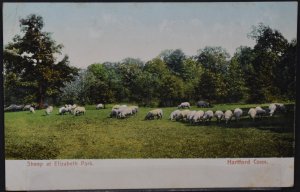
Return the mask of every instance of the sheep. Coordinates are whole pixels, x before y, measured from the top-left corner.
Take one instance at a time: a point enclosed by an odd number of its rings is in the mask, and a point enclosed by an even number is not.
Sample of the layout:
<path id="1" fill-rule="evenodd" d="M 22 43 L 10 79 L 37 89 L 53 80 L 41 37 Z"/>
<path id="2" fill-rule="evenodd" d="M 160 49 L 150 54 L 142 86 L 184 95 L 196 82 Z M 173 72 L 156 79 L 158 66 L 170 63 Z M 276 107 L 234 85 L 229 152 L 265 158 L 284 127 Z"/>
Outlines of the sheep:
<path id="1" fill-rule="evenodd" d="M 192 123 L 192 120 L 197 111 L 193 110 L 195 111 L 190 111 L 187 116 L 187 120 L 191 123 Z"/>
<path id="2" fill-rule="evenodd" d="M 79 106 L 74 109 L 74 114 L 75 116 L 83 114 L 81 115 L 84 115 L 86 111 L 85 108 L 86 107 L 79 107 Z"/>
<path id="3" fill-rule="evenodd" d="M 197 107 L 200 107 L 207 108 L 211 106 L 208 102 L 202 101 L 198 101 L 197 103 Z"/>
<path id="4" fill-rule="evenodd" d="M 205 120 L 211 121 L 211 120 L 214 115 L 213 111 L 211 110 L 209 110 L 205 112 L 203 116 L 203 121 L 207 121 Z"/>
<path id="5" fill-rule="evenodd" d="M 31 108 L 29 109 L 31 113 L 35 113 L 35 111 L 33 107 L 29 107 Z"/>
<path id="6" fill-rule="evenodd" d="M 113 117 L 117 117 L 119 110 L 117 109 L 112 109 L 111 113 L 110 114 L 111 119 Z"/>
<path id="7" fill-rule="evenodd" d="M 132 109 L 129 107 L 124 107 L 119 109 L 117 114 L 117 118 L 124 118 L 133 114 Z"/>
<path id="8" fill-rule="evenodd" d="M 257 112 L 255 108 L 250 108 L 248 112 L 248 114 L 253 120 L 253 122 L 256 116 Z"/>
<path id="9" fill-rule="evenodd" d="M 29 105 L 25 105 L 23 108 L 23 111 L 27 110 L 31 110 L 29 109 L 33 106 Z"/>
<path id="10" fill-rule="evenodd" d="M 238 108 L 234 109 L 233 115 L 237 121 L 239 120 L 243 113 L 242 109 Z"/>
<path id="11" fill-rule="evenodd" d="M 284 112 L 286 111 L 286 109 L 284 105 L 285 104 L 279 103 L 273 103 L 269 105 L 269 112 L 270 116 L 274 116 L 272 115 L 276 112 L 274 111 L 279 111 L 277 110 Z"/>
<path id="12" fill-rule="evenodd" d="M 100 105 L 99 103 L 96 107 L 97 111 L 99 109 L 104 109 L 104 105 L 100 103 Z"/>
<path id="13" fill-rule="evenodd" d="M 129 107 L 132 111 L 132 113 L 133 115 L 137 113 L 138 111 L 138 106 L 129 106 Z"/>
<path id="14" fill-rule="evenodd" d="M 185 102 L 181 103 L 179 106 L 178 104 L 178 109 L 183 108 L 190 108 L 190 103 L 188 102 Z"/>
<path id="15" fill-rule="evenodd" d="M 223 111 L 217 110 L 215 113 L 215 117 L 216 117 L 218 122 L 219 122 L 223 119 L 221 118 L 224 118 L 224 114 Z"/>
<path id="16" fill-rule="evenodd" d="M 5 108 L 4 111 L 21 111 L 24 107 L 24 105 L 20 105 L 12 104 L 11 105 Z"/>
<path id="17" fill-rule="evenodd" d="M 190 111 L 191 110 L 182 110 L 184 111 L 180 111 L 180 112 L 176 117 L 176 121 L 181 120 L 186 120 L 187 118 L 187 116 Z"/>
<path id="18" fill-rule="evenodd" d="M 174 111 L 170 114 L 170 118 L 168 119 L 172 120 L 176 119 L 176 118 L 179 114 L 181 111 L 180 110 L 176 110 Z"/>
<path id="19" fill-rule="evenodd" d="M 275 112 L 276 108 L 276 104 L 273 103 L 269 105 L 269 111 L 270 117 L 271 115 L 272 117 Z"/>
<path id="20" fill-rule="evenodd" d="M 230 110 L 226 110 L 224 114 L 224 118 L 226 122 L 227 125 L 228 121 L 230 121 L 233 115 L 232 111 Z"/>
<path id="21" fill-rule="evenodd" d="M 194 115 L 192 119 L 192 123 L 197 123 L 201 121 L 199 120 L 202 120 L 204 113 L 204 111 L 200 110 L 198 111 L 194 114 Z"/>
<path id="22" fill-rule="evenodd" d="M 53 106 L 48 106 L 45 111 L 46 115 L 50 115 L 51 114 L 53 110 Z"/>
<path id="23" fill-rule="evenodd" d="M 64 115 L 66 112 L 70 112 L 68 108 L 64 107 L 60 107 L 62 108 L 59 108 L 59 113 L 60 115 Z"/>
<path id="24" fill-rule="evenodd" d="M 149 111 L 145 117 L 145 120 L 155 119 L 153 118 L 157 117 L 157 119 L 162 119 L 163 113 L 162 109 L 156 109 Z"/>
<path id="25" fill-rule="evenodd" d="M 256 111 L 256 115 L 261 117 L 266 114 L 266 110 L 263 109 L 259 106 L 258 105 L 255 109 Z"/>

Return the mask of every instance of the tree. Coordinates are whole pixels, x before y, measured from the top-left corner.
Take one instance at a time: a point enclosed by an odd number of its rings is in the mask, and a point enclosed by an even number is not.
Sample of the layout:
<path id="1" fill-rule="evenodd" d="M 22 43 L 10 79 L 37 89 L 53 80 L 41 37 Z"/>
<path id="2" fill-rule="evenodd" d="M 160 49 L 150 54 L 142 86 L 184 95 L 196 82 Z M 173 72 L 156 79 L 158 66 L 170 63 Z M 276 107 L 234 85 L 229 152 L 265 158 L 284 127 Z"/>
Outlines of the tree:
<path id="1" fill-rule="evenodd" d="M 61 61 L 57 62 L 55 55 L 60 54 L 64 45 L 58 44 L 51 38 L 51 34 L 47 32 L 41 32 L 44 25 L 42 17 L 34 14 L 32 14 L 25 18 L 20 20 L 20 24 L 22 36 L 17 35 L 13 38 L 13 42 L 9 43 L 5 48 L 4 53 L 4 61 L 5 75 L 15 74 L 19 82 L 23 82 L 15 89 L 23 89 L 27 90 L 26 95 L 22 96 L 31 96 L 39 103 L 39 107 L 43 107 L 46 97 L 56 97 L 64 85 L 64 82 L 71 82 L 78 73 L 78 69 L 69 66 L 69 60 L 66 54 Z"/>
<path id="2" fill-rule="evenodd" d="M 254 57 L 253 64 L 254 74 L 252 74 L 253 78 L 252 82 L 257 86 L 250 87 L 252 93 L 252 101 L 272 101 L 276 100 L 281 97 L 280 89 L 277 83 L 277 78 L 276 73 L 282 70 L 282 66 L 280 66 L 280 62 L 282 57 L 286 51 L 288 47 L 288 42 L 278 30 L 274 30 L 264 24 L 260 23 L 257 27 L 255 25 L 249 35 L 249 37 L 256 40 L 256 44 L 253 50 L 255 55 Z"/>
<path id="3" fill-rule="evenodd" d="M 175 49 L 177 50 L 167 50 L 163 51 L 160 55 L 164 62 L 165 62 L 172 73 L 178 76 L 180 76 L 182 75 L 184 71 L 183 72 L 184 65 L 184 61 L 186 57 L 184 53 L 179 49 Z"/>

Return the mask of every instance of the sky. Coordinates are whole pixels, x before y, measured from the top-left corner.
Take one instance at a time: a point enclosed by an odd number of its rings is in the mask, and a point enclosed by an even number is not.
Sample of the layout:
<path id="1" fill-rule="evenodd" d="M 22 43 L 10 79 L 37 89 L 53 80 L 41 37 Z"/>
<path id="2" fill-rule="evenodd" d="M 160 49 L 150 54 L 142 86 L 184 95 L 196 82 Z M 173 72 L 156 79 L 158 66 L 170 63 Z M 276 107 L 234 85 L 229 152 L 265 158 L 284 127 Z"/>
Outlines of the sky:
<path id="1" fill-rule="evenodd" d="M 20 33 L 19 20 L 33 13 L 42 16 L 45 24 L 43 30 L 51 33 L 56 42 L 64 45 L 63 54 L 67 54 L 70 59 L 70 65 L 82 68 L 94 63 L 111 62 L 117 62 L 128 57 L 139 58 L 143 61 L 147 61 L 157 56 L 165 49 L 181 49 L 187 56 L 196 55 L 198 50 L 208 46 L 220 46 L 226 49 L 232 56 L 237 48 L 242 45 L 253 47 L 256 41 L 247 37 L 253 26 L 257 26 L 261 22 L 281 32 L 285 38 L 290 41 L 297 37 L 297 2 L 237 2 L 218 3 L 213 3 L 3 3 L 3 46 L 12 41 L 13 36 Z"/>

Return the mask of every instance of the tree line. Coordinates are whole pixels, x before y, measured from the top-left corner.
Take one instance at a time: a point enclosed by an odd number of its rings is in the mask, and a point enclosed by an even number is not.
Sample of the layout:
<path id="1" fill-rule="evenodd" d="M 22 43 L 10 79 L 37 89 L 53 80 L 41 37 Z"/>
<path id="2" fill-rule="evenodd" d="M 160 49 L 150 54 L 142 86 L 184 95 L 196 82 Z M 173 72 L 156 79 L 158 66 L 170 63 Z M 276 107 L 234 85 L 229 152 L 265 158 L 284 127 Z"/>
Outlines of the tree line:
<path id="1" fill-rule="evenodd" d="M 199 49 L 196 55 L 188 56 L 180 49 L 162 51 L 157 57 L 145 62 L 135 58 L 126 58 L 119 62 L 108 62 L 91 64 L 85 69 L 79 69 L 69 65 L 68 55 L 58 63 L 55 59 L 55 54 L 60 53 L 63 45 L 57 45 L 48 32 L 41 32 L 44 23 L 41 16 L 31 15 L 24 19 L 20 20 L 23 36 L 17 36 L 4 48 L 4 75 L 5 103 L 20 103 L 37 102 L 41 107 L 45 101 L 53 104 L 74 103 L 86 104 L 124 102 L 132 102 L 144 106 L 173 106 L 183 101 L 195 102 L 199 100 L 206 100 L 213 103 L 232 103 L 241 102 L 256 103 L 280 101 L 295 101 L 296 83 L 295 76 L 297 54 L 296 50 L 297 44 L 296 40 L 288 41 L 279 31 L 261 23 L 253 27 L 247 36 L 257 42 L 253 48 L 245 46 L 238 47 L 232 58 L 224 48 L 207 46 L 203 49 Z"/>

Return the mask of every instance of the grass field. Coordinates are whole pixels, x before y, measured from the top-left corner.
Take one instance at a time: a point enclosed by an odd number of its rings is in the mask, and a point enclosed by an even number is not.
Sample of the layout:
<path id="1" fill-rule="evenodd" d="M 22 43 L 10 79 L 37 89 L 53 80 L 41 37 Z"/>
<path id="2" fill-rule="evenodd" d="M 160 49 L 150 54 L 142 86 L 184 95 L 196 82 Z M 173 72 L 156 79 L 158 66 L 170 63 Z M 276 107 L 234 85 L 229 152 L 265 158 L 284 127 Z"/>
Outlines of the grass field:
<path id="1" fill-rule="evenodd" d="M 122 119 L 108 118 L 112 105 L 107 105 L 107 109 L 99 110 L 95 110 L 95 106 L 85 106 L 87 111 L 84 116 L 62 115 L 57 115 L 59 109 L 55 107 L 52 114 L 48 116 L 44 116 L 44 110 L 37 110 L 35 114 L 32 114 L 27 111 L 23 112 L 5 112 L 5 151 L 6 159 L 82 159 L 86 158 L 93 159 L 124 158 L 215 158 L 238 157 L 289 157 L 294 156 L 294 116 L 293 106 L 290 106 L 288 112 L 284 114 L 278 114 L 273 117 L 266 117 L 254 121 L 250 120 L 248 116 L 243 117 L 239 122 L 233 121 L 226 125 L 225 122 L 217 123 L 214 118 L 211 123 L 202 123 L 199 125 L 192 125 L 182 122 L 176 122 L 168 120 L 170 114 L 175 108 L 163 108 L 164 116 L 162 120 L 156 120 L 144 121 L 144 117 L 151 108 L 140 108 L 138 114 L 127 119 Z M 252 107 L 258 105 L 231 105 L 218 105 L 214 106 L 213 110 L 219 109 L 223 110 L 238 107 L 245 108 L 244 112 L 246 113 L 246 108 Z M 193 107 L 191 108 L 198 110 L 200 108 Z M 260 105 L 266 107 L 267 105 Z"/>

